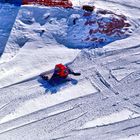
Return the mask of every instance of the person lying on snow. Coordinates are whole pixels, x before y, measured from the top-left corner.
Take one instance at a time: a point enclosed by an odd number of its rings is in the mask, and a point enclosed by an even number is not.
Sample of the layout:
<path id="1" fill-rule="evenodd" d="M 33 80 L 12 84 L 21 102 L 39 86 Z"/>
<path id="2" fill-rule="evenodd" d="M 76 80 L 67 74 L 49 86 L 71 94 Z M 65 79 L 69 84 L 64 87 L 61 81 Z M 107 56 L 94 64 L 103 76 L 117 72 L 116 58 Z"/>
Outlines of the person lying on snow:
<path id="1" fill-rule="evenodd" d="M 49 73 L 44 73 L 40 75 L 43 79 L 48 80 L 50 81 L 48 82 L 52 83 L 56 83 L 67 80 L 71 80 L 67 78 L 69 74 L 71 74 L 75 76 L 79 76 L 82 74 L 80 73 L 76 73 L 67 66 L 62 64 L 59 64 L 55 65 L 55 66 L 53 74 L 49 80 L 48 74 Z"/>
<path id="2" fill-rule="evenodd" d="M 77 73 L 75 72 L 67 66 L 60 63 L 60 64 L 55 65 L 55 67 L 53 77 L 63 78 L 63 79 L 67 78 L 69 74 L 71 74 L 75 76 L 80 76 L 81 74 L 82 73 Z"/>

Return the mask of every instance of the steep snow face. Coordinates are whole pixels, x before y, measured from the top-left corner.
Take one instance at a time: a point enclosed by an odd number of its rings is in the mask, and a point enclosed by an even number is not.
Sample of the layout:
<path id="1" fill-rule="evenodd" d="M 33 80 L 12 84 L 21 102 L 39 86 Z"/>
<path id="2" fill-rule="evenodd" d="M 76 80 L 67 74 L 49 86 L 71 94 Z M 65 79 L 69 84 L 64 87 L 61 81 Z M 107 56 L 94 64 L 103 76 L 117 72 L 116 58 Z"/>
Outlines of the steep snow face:
<path id="1" fill-rule="evenodd" d="M 93 14 L 88 12 L 84 12 L 84 14 L 79 18 L 77 17 L 73 18 L 73 25 L 72 23 L 68 30 L 68 35 L 69 39 L 65 39 L 65 42 L 63 41 L 66 46 L 73 48 L 89 48 L 87 47 L 94 48 L 103 46 L 106 44 L 114 41 L 120 39 L 127 37 L 127 33 L 129 33 L 129 28 L 128 28 L 130 25 L 127 20 L 125 16 L 121 15 L 114 14 L 113 12 L 99 9 L 100 10 L 96 9 L 97 11 L 96 10 Z"/>
<path id="2" fill-rule="evenodd" d="M 58 8 L 52 8 L 40 7 L 24 6 L 22 7 L 21 7 L 17 17 L 14 25 L 12 29 L 11 36 L 10 36 L 6 46 L 5 49 L 4 53 L 1 59 L 1 63 L 5 61 L 7 61 L 14 57 L 19 52 L 20 48 L 25 48 L 26 44 L 26 43 L 30 43 L 35 41 L 39 41 L 42 42 L 43 47 L 48 45 L 51 44 L 50 46 L 57 46 L 54 44 L 58 44 L 54 36 L 57 35 L 61 36 L 67 34 L 66 29 L 67 31 L 67 20 L 69 16 L 73 13 L 79 13 L 78 10 L 69 9 L 69 10 Z M 39 45 L 34 45 L 34 47 L 38 48 L 42 47 Z M 60 45 L 58 46 L 62 46 L 64 45 Z"/>
<path id="3" fill-rule="evenodd" d="M 1 56 L 4 50 L 9 37 L 14 23 L 15 23 L 16 17 L 18 13 L 19 9 L 20 8 L 13 5 L 5 4 L 1 4 L 0 2 L 0 56 Z"/>
<path id="4" fill-rule="evenodd" d="M 76 56 L 79 51 L 79 50 L 74 49 L 76 50 L 69 49 L 62 45 L 63 44 L 58 44 L 54 37 L 53 38 L 53 33 L 61 32 L 65 33 L 65 27 L 66 17 L 72 13 L 70 12 L 69 14 L 69 10 L 65 10 L 60 8 L 52 8 L 27 6 L 23 6 L 19 11 L 19 12 L 14 25 L 12 29 L 11 34 L 9 38 L 0 62 L 1 64 L 1 69 L 0 86 L 5 85 L 16 82 L 31 76 L 36 75 L 42 72 L 53 68 L 56 63 L 66 63 L 72 61 Z M 60 13 L 58 16 L 56 14 Z M 9 62 L 10 63 L 5 63 L 5 62 Z M 14 78 L 14 77 L 18 77 L 19 78 Z M 7 74 L 9 75 L 7 78 Z"/>
<path id="5" fill-rule="evenodd" d="M 59 43 L 69 48 L 76 48 L 81 49 L 90 47 L 91 48 L 100 47 L 106 44 L 116 40 L 125 38 L 136 28 L 132 27 L 129 27 L 131 23 L 125 16 L 120 14 L 116 14 L 110 11 L 101 10 L 96 8 L 96 10 L 92 13 L 87 12 L 79 8 L 67 9 L 59 8 L 37 7 L 28 6 L 24 6 L 20 8 L 20 9 L 14 25 L 12 29 L 11 36 L 10 36 L 4 51 L 1 61 L 1 63 L 9 60 L 15 56 L 21 48 L 24 48 L 28 42 L 41 41 L 44 45 L 49 44 L 55 44 Z"/>

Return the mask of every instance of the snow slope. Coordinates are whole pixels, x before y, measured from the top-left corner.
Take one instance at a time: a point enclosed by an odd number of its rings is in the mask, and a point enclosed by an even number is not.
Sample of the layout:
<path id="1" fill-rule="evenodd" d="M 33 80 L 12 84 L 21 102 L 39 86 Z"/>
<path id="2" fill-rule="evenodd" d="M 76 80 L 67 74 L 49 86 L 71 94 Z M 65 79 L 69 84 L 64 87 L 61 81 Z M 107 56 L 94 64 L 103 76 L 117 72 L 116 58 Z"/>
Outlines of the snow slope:
<path id="1" fill-rule="evenodd" d="M 54 8 L 35 6 L 23 6 L 19 8 L 5 4 L 1 4 L 1 11 L 2 15 L 13 8 L 17 9 L 13 13 L 13 19 L 6 21 L 4 27 L 7 24 L 12 27 L 3 28 L 2 17 L 0 21 L 0 25 L 2 34 L 7 33 L 0 43 L 7 43 L 1 47 L 1 51 L 2 55 L 0 59 L 0 139 L 5 140 L 43 140 L 64 139 L 69 140 L 73 139 L 78 140 L 84 139 L 101 140 L 114 140 L 139 139 L 140 137 L 140 64 L 140 9 L 138 0 L 128 2 L 127 4 L 125 0 L 107 0 L 105 1 L 97 0 L 93 2 L 97 8 L 105 9 L 115 12 L 117 15 L 124 14 L 131 25 L 130 30 L 131 32 L 128 37 L 111 40 L 111 43 L 99 47 L 91 46 L 90 42 L 87 43 L 81 42 L 81 37 L 88 35 L 85 33 L 95 25 L 84 28 L 85 18 L 83 18 L 84 11 L 76 7 L 73 9 Z M 66 83 L 52 89 L 49 85 L 38 76 L 42 72 L 53 69 L 56 63 L 68 63 L 71 68 L 75 71 L 80 71 L 82 75 L 79 77 L 70 76 L 74 81 Z M 72 38 L 72 35 L 77 35 L 82 33 L 76 45 Z M 80 19 L 75 25 L 72 25 L 74 18 Z M 72 32 L 68 32 L 70 28 L 74 28 Z M 97 14 L 93 12 L 92 18 Z M 53 90 L 58 91 L 53 95 Z M 107 35 L 105 39 L 111 39 Z M 81 1 L 79 5 L 86 1 Z M 3 16 L 9 16 L 7 13 Z M 80 47 L 74 47 L 78 45 Z"/>
<path id="2" fill-rule="evenodd" d="M 14 6 L 10 6 L 7 4 L 5 5 L 0 3 L 0 47 L 1 45 L 0 50 L 0 57 L 3 52 L 8 39 L 13 25 L 15 21 L 15 19 L 18 13 L 19 9 L 19 8 Z"/>

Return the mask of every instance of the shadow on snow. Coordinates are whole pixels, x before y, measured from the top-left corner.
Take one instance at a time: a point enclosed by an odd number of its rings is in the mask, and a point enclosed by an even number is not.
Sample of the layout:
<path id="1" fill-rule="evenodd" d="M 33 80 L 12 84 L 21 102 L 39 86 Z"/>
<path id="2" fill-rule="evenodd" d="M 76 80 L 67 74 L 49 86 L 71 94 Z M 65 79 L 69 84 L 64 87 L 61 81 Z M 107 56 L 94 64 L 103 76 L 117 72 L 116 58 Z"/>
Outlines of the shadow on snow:
<path id="1" fill-rule="evenodd" d="M 5 47 L 10 35 L 12 29 L 14 24 L 20 8 L 21 2 L 21 0 L 9 0 L 11 1 L 7 0 L 0 0 L 0 57 L 3 54 Z M 8 3 L 14 4 L 13 5 L 12 4 L 10 8 L 9 5 L 9 4 Z"/>
<path id="2" fill-rule="evenodd" d="M 48 80 L 45 80 L 41 78 L 40 79 L 39 77 L 38 82 L 42 84 L 41 85 L 39 85 L 45 89 L 45 93 L 50 92 L 52 94 L 56 93 L 60 91 L 65 88 L 68 88 L 66 87 L 73 85 L 75 85 L 79 82 L 75 79 L 71 78 L 64 79 L 52 78 Z"/>

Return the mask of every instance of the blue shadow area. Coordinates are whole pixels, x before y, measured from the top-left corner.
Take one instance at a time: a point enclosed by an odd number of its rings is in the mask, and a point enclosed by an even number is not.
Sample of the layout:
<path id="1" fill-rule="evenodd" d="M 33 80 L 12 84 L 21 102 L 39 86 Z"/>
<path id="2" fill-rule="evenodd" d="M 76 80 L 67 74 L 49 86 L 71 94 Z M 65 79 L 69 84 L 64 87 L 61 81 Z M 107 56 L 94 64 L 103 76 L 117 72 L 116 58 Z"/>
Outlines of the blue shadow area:
<path id="1" fill-rule="evenodd" d="M 22 0 L 0 0 L 1 3 L 8 3 L 13 4 L 17 6 L 20 6 L 22 4 Z"/>
<path id="2" fill-rule="evenodd" d="M 75 79 L 70 78 L 66 79 L 60 79 L 52 78 L 48 80 L 45 80 L 40 77 L 38 80 L 39 83 L 41 83 L 41 88 L 42 86 L 45 90 L 45 93 L 50 92 L 52 94 L 54 94 L 61 90 L 61 88 L 66 87 L 69 85 L 69 86 L 74 85 L 75 85 L 79 82 Z"/>
<path id="3" fill-rule="evenodd" d="M 3 54 L 5 47 L 9 37 L 14 24 L 18 13 L 20 8 L 21 2 L 23 1 L 19 0 L 0 0 L 0 57 Z M 8 2 L 10 3 L 12 4 L 8 4 Z"/>

